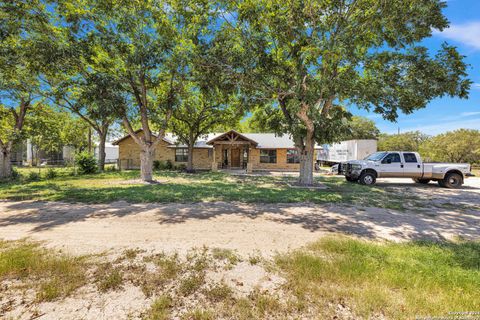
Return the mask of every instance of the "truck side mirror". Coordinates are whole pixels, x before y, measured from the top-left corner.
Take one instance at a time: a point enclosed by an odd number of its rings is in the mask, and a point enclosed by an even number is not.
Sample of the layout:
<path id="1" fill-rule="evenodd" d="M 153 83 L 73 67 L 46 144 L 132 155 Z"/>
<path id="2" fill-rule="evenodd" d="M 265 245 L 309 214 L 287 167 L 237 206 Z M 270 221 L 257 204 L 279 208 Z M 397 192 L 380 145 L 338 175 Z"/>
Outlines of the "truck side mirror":
<path id="1" fill-rule="evenodd" d="M 392 162 L 392 160 L 390 159 L 385 159 L 381 162 L 384 164 L 391 164 Z"/>

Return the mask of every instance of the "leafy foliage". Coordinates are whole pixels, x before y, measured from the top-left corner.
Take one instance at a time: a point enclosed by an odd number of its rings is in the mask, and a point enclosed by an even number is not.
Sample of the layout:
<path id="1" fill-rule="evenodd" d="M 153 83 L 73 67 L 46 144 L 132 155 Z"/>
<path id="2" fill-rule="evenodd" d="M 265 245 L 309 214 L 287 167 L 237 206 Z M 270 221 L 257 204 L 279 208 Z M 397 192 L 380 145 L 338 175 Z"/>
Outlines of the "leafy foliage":
<path id="1" fill-rule="evenodd" d="M 376 127 L 375 122 L 367 118 L 362 117 L 358 116 L 353 116 L 348 123 L 349 128 L 349 132 L 343 138 L 344 140 L 361 139 L 377 139 L 381 131 Z"/>
<path id="2" fill-rule="evenodd" d="M 448 21 L 442 13 L 445 3 L 439 0 L 415 1 L 394 0 L 386 2 L 379 0 L 335 1 L 324 0 L 315 1 L 243 0 L 229 3 L 227 11 L 238 18 L 234 22 L 226 21 L 226 27 L 232 32 L 231 42 L 238 42 L 242 44 L 225 46 L 225 52 L 244 59 L 246 66 L 234 75 L 239 78 L 246 94 L 256 97 L 262 104 L 264 124 L 276 132 L 291 134 L 301 153 L 301 169 L 300 182 L 310 184 L 313 180 L 311 171 L 314 142 L 321 143 L 335 142 L 343 131 L 350 115 L 344 106 L 352 105 L 378 113 L 388 120 L 395 120 L 400 111 L 407 114 L 424 107 L 432 99 L 446 95 L 466 98 L 471 83 L 466 78 L 466 66 L 462 57 L 454 47 L 445 44 L 433 56 L 421 44 L 422 40 L 431 36 L 432 29 L 442 30 L 448 26 Z"/>
<path id="3" fill-rule="evenodd" d="M 476 164 L 480 163 L 480 130 L 459 129 L 454 131 L 438 135 L 424 142 L 420 147 L 420 151 L 423 156 L 430 161 L 443 162 L 463 162 Z"/>
<path id="4" fill-rule="evenodd" d="M 390 135 L 386 134 L 380 134 L 378 142 L 378 150 L 381 151 L 419 151 L 421 144 L 428 140 L 429 137 L 419 131 L 415 131 L 413 132 L 408 132 L 400 134 L 394 134 Z"/>
<path id="5" fill-rule="evenodd" d="M 91 154 L 87 152 L 80 152 L 82 153 L 78 153 L 75 157 L 75 161 L 76 163 L 79 167 L 80 173 L 85 174 L 89 174 L 94 173 L 98 170 L 97 163 L 95 157 Z"/>

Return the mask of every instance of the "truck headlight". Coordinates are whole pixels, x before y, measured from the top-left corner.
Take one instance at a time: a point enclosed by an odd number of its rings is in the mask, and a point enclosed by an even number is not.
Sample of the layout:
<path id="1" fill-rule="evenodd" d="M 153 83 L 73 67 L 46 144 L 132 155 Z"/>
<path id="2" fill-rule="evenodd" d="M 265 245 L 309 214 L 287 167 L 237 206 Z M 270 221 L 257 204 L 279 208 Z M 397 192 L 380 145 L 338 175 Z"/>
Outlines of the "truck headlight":
<path id="1" fill-rule="evenodd" d="M 352 166 L 352 170 L 357 171 L 362 169 L 362 165 L 358 164 L 353 164 Z"/>

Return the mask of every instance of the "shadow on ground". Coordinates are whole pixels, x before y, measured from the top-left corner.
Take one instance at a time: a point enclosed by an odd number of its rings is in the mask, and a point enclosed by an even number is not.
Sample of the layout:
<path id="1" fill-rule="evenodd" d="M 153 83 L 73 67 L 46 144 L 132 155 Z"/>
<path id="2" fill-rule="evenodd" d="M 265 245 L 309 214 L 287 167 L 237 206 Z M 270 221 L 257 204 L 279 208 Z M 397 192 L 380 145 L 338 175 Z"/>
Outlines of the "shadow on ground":
<path id="1" fill-rule="evenodd" d="M 480 236 L 480 212 L 476 210 L 466 210 L 459 212 L 446 208 L 437 208 L 427 211 L 403 211 L 349 205 L 283 204 L 251 204 L 232 202 L 149 204 L 130 204 L 122 201 L 109 204 L 73 204 L 58 202 L 0 202 L 0 230 L 12 226 L 27 225 L 30 233 L 42 232 L 64 225 L 87 221 L 95 223 L 108 218 L 120 222 L 125 218 L 131 219 L 125 222 L 125 233 L 130 228 L 137 228 L 136 222 L 144 222 L 151 228 L 158 228 L 158 232 L 170 225 L 179 225 L 192 221 L 198 222 L 219 219 L 247 220 L 246 226 L 254 226 L 257 221 L 266 221 L 278 224 L 279 232 L 285 225 L 296 225 L 308 232 L 337 232 L 371 238 L 380 238 L 398 240 L 404 239 L 413 240 L 425 239 L 442 240 L 456 235 L 477 240 Z"/>

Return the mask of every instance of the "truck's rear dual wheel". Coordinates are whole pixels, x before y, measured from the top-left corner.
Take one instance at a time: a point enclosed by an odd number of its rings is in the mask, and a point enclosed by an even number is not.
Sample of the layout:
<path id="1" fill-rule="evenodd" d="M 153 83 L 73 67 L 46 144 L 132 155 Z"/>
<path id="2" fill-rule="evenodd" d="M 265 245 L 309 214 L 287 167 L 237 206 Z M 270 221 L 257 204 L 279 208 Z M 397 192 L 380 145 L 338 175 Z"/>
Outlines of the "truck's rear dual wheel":
<path id="1" fill-rule="evenodd" d="M 364 172 L 360 175 L 359 180 L 360 184 L 365 185 L 374 185 L 376 182 L 376 176 L 374 173 L 370 172 L 366 171 L 368 172 Z"/>
<path id="2" fill-rule="evenodd" d="M 440 186 L 448 188 L 459 188 L 462 186 L 463 182 L 463 178 L 460 174 L 456 173 L 448 173 L 443 180 L 439 180 L 438 182 Z"/>
<path id="3" fill-rule="evenodd" d="M 423 184 L 427 184 L 432 180 L 428 179 L 423 179 L 417 178 L 413 178 L 413 181 L 417 183 Z"/>

